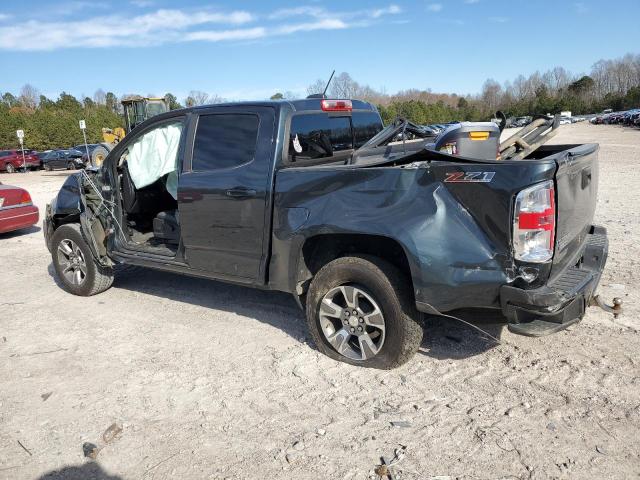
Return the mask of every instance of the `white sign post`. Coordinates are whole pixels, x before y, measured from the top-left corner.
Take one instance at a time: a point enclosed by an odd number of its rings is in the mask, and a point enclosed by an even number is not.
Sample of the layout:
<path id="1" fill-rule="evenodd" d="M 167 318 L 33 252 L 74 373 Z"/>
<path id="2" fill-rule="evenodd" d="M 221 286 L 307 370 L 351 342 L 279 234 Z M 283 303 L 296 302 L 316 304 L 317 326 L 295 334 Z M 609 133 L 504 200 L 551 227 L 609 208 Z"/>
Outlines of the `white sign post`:
<path id="1" fill-rule="evenodd" d="M 85 120 L 80 120 L 79 122 L 79 126 L 82 131 L 85 145 L 86 152 L 89 163 L 94 167 L 93 162 L 91 157 L 89 153 L 86 135 L 86 124 Z"/>
<path id="2" fill-rule="evenodd" d="M 19 139 L 19 143 L 20 143 L 23 161 L 23 172 L 25 172 L 25 174 L 27 170 L 26 167 L 26 161 L 24 151 L 23 141 L 24 139 L 24 130 L 20 129 L 16 131 L 17 138 Z"/>

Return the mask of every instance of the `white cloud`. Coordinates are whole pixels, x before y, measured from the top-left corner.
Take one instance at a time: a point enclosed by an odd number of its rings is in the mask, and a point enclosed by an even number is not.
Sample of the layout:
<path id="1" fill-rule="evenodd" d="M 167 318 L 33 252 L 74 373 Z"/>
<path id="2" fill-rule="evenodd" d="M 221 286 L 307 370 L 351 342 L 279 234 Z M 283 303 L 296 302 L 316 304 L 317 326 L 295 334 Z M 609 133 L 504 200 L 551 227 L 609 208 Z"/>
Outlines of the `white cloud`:
<path id="1" fill-rule="evenodd" d="M 269 19 L 276 20 L 289 18 L 297 16 L 309 16 L 319 18 L 328 14 L 328 13 L 324 8 L 312 6 L 300 6 L 302 7 L 297 7 L 285 9 L 281 9 L 277 10 L 268 16 Z"/>
<path id="2" fill-rule="evenodd" d="M 275 33 L 280 34 L 290 34 L 302 31 L 325 30 L 345 29 L 349 27 L 349 25 L 339 19 L 327 19 L 314 22 L 300 23 L 298 24 L 284 25 L 275 29 Z"/>
<path id="3" fill-rule="evenodd" d="M 443 5 L 439 3 L 432 3 L 428 5 L 427 6 L 427 10 L 431 12 L 439 12 L 443 9 Z"/>
<path id="4" fill-rule="evenodd" d="M 373 18 L 378 18 L 387 15 L 393 15 L 397 14 L 402 13 L 402 9 L 398 5 L 392 4 L 387 7 L 376 9 L 371 12 L 370 15 Z"/>
<path id="5" fill-rule="evenodd" d="M 7 19 L 11 18 L 11 15 L 7 14 L 0 13 L 0 21 L 9 20 Z"/>
<path id="6" fill-rule="evenodd" d="M 492 16 L 494 17 L 489 17 L 489 21 L 496 23 L 505 23 L 509 21 L 509 18 L 500 16 Z"/>
<path id="7" fill-rule="evenodd" d="M 154 5 L 154 0 L 131 0 L 130 3 L 135 6 L 141 8 L 149 7 L 150 6 Z"/>
<path id="8" fill-rule="evenodd" d="M 402 9 L 393 3 L 383 7 L 364 11 L 332 12 L 321 7 L 309 6 L 278 10 L 267 16 L 262 16 L 243 10 L 224 12 L 211 10 L 161 9 L 136 15 L 118 14 L 71 20 L 62 19 L 45 21 L 32 19 L 7 25 L 0 25 L 0 50 L 29 51 L 48 51 L 65 48 L 140 47 L 197 41 L 215 42 L 253 40 L 319 30 L 335 30 L 369 26 L 373 20 L 400 13 Z M 132 3 L 145 3 L 149 0 L 131 0 Z"/>
<path id="9" fill-rule="evenodd" d="M 580 14 L 585 14 L 589 12 L 589 7 L 583 2 L 575 2 L 574 5 L 575 10 Z"/>

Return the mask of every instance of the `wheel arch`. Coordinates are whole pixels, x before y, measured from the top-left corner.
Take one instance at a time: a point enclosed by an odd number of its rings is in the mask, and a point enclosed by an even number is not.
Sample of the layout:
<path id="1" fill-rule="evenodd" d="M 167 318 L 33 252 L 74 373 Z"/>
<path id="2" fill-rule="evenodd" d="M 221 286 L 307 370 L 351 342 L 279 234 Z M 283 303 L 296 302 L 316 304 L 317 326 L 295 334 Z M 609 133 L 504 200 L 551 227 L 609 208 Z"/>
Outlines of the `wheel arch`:
<path id="1" fill-rule="evenodd" d="M 411 271 L 408 257 L 404 248 L 399 241 L 388 236 L 362 233 L 323 233 L 306 238 L 300 249 L 297 262 L 292 278 L 295 278 L 295 293 L 303 304 L 310 281 L 314 275 L 325 265 L 335 259 L 347 256 L 368 255 L 383 259 L 398 269 L 400 273 L 404 275 L 409 285 L 413 286 Z M 411 288 L 411 298 L 414 299 L 413 288 Z"/>

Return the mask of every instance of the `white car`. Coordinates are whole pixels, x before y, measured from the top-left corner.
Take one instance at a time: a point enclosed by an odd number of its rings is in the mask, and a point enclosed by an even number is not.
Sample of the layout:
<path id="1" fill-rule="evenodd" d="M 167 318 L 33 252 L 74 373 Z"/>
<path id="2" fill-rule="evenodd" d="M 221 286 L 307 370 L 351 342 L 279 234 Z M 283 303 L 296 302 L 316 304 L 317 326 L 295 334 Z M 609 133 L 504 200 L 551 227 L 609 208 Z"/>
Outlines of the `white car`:
<path id="1" fill-rule="evenodd" d="M 567 117 L 561 117 L 560 120 L 560 125 L 571 124 L 572 122 L 571 118 Z"/>

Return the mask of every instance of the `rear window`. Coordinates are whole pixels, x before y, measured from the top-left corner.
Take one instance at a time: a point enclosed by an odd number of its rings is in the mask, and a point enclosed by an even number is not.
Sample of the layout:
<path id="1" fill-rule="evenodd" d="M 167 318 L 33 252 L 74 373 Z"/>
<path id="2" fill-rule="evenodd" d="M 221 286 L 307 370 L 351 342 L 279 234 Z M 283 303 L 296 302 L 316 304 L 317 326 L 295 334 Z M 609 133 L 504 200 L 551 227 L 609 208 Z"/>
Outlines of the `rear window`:
<path id="1" fill-rule="evenodd" d="M 359 148 L 383 129 L 382 121 L 378 113 L 374 112 L 353 112 L 352 117 L 352 122 L 353 128 L 355 149 Z"/>
<path id="2" fill-rule="evenodd" d="M 252 161 L 255 155 L 259 123 L 259 119 L 256 115 L 248 114 L 213 114 L 209 115 L 201 115 L 198 120 L 198 124 L 194 144 L 192 163 L 192 170 L 197 171 L 215 170 L 235 167 Z"/>
<path id="3" fill-rule="evenodd" d="M 293 162 L 331 157 L 337 153 L 353 149 L 353 139 L 351 129 L 351 120 L 349 116 L 339 117 L 331 117 L 326 113 L 314 113 L 312 114 L 302 114 L 293 116 L 291 121 L 289 151 L 289 160 Z"/>

